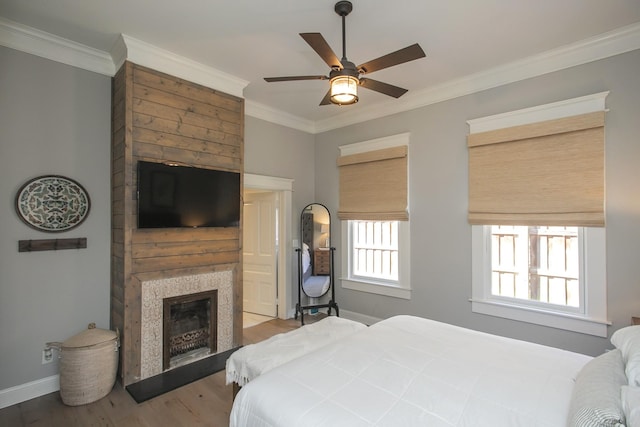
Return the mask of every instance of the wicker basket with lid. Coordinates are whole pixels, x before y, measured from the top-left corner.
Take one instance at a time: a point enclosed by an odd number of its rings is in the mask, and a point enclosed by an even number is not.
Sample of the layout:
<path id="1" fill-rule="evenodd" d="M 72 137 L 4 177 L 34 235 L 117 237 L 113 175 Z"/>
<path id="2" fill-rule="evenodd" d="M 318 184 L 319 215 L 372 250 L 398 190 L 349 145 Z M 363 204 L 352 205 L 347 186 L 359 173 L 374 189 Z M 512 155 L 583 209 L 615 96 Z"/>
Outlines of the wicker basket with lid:
<path id="1" fill-rule="evenodd" d="M 113 387 L 116 377 L 118 362 L 119 337 L 117 332 L 98 328 L 92 322 L 86 330 L 72 337 L 61 343 L 56 342 L 47 344 L 59 350 L 60 392 L 63 403 L 72 406 L 87 404 L 100 399 L 108 394 Z"/>

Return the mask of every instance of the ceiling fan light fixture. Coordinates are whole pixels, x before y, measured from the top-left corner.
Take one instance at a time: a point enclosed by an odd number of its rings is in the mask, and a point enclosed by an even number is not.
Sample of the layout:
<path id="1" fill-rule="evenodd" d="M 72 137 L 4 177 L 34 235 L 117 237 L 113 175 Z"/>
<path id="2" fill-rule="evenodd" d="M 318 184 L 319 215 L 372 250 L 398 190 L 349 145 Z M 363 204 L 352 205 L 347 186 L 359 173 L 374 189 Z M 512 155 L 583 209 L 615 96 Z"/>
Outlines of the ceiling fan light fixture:
<path id="1" fill-rule="evenodd" d="M 349 61 L 346 54 L 345 18 L 352 11 L 353 7 L 351 1 L 341 0 L 336 3 L 334 10 L 342 18 L 342 59 L 338 58 L 321 33 L 298 33 L 330 68 L 329 76 L 319 75 L 269 77 L 264 79 L 268 82 L 276 82 L 306 80 L 330 80 L 330 87 L 321 101 L 319 105 L 350 105 L 358 102 L 358 86 L 396 98 L 401 96 L 408 91 L 403 88 L 361 76 L 377 71 L 424 57 L 425 53 L 417 43 L 356 66 L 353 62 Z"/>
<path id="2" fill-rule="evenodd" d="M 339 105 L 350 105 L 358 102 L 357 88 L 358 84 L 358 80 L 356 77 L 347 75 L 340 75 L 342 76 L 337 76 L 331 79 L 330 86 L 330 99 L 332 103 Z"/>

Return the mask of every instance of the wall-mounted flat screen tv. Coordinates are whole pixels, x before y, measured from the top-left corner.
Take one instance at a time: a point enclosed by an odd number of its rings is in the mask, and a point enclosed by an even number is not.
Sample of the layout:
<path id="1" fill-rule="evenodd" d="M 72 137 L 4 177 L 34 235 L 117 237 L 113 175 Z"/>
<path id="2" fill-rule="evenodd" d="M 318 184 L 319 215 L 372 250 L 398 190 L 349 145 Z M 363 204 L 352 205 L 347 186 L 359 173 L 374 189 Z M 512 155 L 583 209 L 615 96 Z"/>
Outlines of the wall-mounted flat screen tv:
<path id="1" fill-rule="evenodd" d="M 167 164 L 139 161 L 137 170 L 138 176 L 137 194 L 138 198 L 138 228 L 207 227 L 232 227 L 240 225 L 240 173 L 185 166 L 172 166 Z"/>

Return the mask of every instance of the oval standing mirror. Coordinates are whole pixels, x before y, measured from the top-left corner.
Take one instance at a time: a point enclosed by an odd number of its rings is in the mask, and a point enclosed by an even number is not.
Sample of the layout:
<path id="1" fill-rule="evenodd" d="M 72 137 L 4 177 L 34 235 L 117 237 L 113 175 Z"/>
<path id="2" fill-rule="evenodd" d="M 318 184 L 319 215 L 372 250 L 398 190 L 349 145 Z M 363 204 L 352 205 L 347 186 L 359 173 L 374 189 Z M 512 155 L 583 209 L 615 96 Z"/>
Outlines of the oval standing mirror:
<path id="1" fill-rule="evenodd" d="M 331 270 L 330 232 L 331 228 L 329 211 L 325 206 L 317 203 L 306 205 L 301 214 L 302 263 L 302 290 L 308 296 L 314 298 L 323 296 L 328 292 L 331 282 L 330 276 Z"/>

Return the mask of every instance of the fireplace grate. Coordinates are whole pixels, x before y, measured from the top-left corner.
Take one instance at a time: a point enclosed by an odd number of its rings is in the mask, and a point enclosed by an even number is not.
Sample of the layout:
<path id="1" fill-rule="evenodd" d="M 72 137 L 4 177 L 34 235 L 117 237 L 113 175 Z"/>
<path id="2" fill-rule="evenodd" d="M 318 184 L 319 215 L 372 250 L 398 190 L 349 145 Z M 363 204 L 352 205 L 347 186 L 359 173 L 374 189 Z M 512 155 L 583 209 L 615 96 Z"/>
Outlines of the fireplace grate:
<path id="1" fill-rule="evenodd" d="M 209 333 L 208 328 L 202 328 L 171 336 L 169 346 L 170 357 L 174 357 L 186 353 L 190 351 L 209 346 Z"/>

